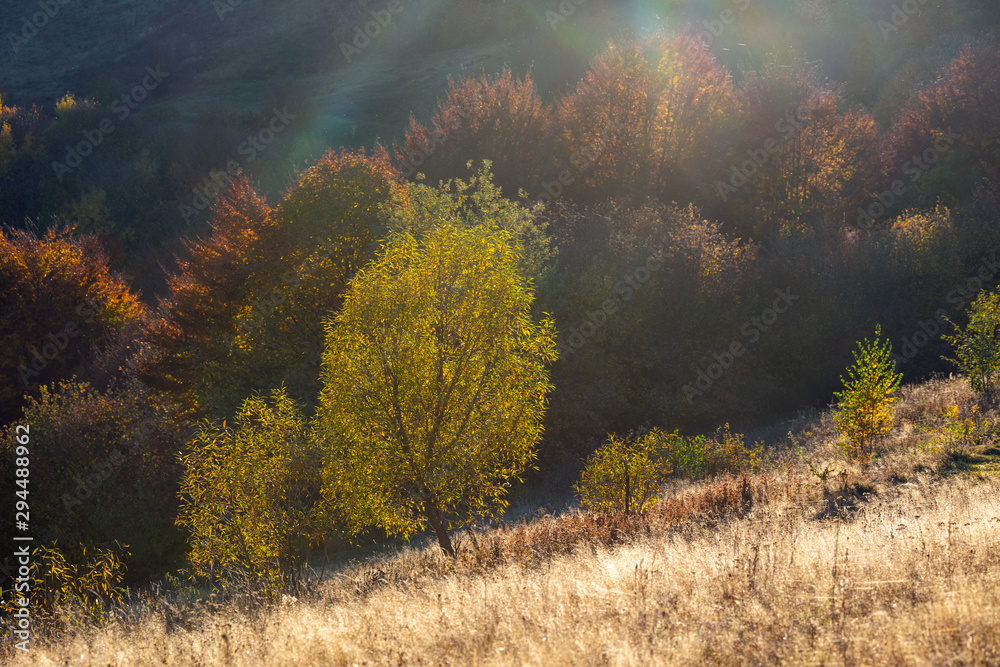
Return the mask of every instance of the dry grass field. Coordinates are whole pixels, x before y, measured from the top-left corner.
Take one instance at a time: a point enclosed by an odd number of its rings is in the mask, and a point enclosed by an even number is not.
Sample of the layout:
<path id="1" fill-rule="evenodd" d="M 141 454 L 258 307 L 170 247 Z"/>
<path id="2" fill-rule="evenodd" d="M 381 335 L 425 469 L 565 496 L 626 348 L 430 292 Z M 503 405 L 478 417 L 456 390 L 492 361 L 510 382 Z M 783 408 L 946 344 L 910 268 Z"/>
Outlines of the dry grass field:
<path id="1" fill-rule="evenodd" d="M 103 627 L 74 629 L 11 660 L 13 665 L 606 665 L 673 664 L 1000 665 L 1000 481 L 990 467 L 995 452 L 991 437 L 974 444 L 955 443 L 946 420 L 971 409 L 972 397 L 964 383 L 943 380 L 906 390 L 889 450 L 867 471 L 854 470 L 837 459 L 828 416 L 801 421 L 799 454 L 788 448 L 771 455 L 766 472 L 672 487 L 654 508 L 642 516 L 607 518 L 573 511 L 478 533 L 476 541 L 463 534 L 459 558 L 450 561 L 434 546 L 408 548 L 336 569 L 301 595 L 272 605 L 248 605 L 244 597 L 219 602 L 173 591 L 137 605 Z M 807 468 L 818 470 L 836 468 L 823 482 Z"/>

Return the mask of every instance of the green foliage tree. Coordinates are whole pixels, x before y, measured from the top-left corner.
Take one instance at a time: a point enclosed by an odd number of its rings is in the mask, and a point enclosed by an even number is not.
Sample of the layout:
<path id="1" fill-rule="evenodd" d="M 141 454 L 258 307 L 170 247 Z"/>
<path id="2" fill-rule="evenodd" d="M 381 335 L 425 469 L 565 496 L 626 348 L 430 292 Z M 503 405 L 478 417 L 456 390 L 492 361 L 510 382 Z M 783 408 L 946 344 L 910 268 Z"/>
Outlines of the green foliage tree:
<path id="1" fill-rule="evenodd" d="M 455 554 L 449 535 L 450 516 L 484 516 L 503 508 L 508 479 L 521 473 L 533 461 L 550 384 L 545 364 L 556 360 L 553 326 L 549 319 L 536 324 L 530 315 L 533 290 L 519 272 L 518 243 L 505 231 L 487 225 L 466 229 L 445 224 L 429 229 L 420 241 L 408 232 L 395 235 L 380 260 L 362 271 L 351 283 L 342 311 L 327 327 L 320 401 L 314 432 L 326 448 L 325 493 L 339 508 L 351 529 L 379 526 L 391 534 L 409 535 L 430 523 L 444 552 Z"/>
<path id="2" fill-rule="evenodd" d="M 229 583 L 244 584 L 272 593 L 297 582 L 309 547 L 325 535 L 326 516 L 320 493 L 320 459 L 308 440 L 305 421 L 295 403 L 281 390 L 276 390 L 269 402 L 259 396 L 245 400 L 232 425 L 205 423 L 183 457 L 185 470 L 181 488 L 182 501 L 177 522 L 191 532 L 189 560 L 198 574 L 220 577 Z"/>
<path id="3" fill-rule="evenodd" d="M 661 480 L 671 471 L 666 469 L 660 451 L 661 432 L 653 430 L 638 438 L 632 439 L 612 435 L 590 457 L 579 481 L 574 487 L 580 497 L 582 506 L 601 512 L 623 512 L 642 511 L 650 506 L 655 500 Z"/>
<path id="4" fill-rule="evenodd" d="M 467 180 L 455 178 L 431 187 L 422 183 L 407 184 L 402 201 L 406 204 L 392 207 L 388 223 L 391 231 L 403 231 L 418 237 L 433 227 L 444 223 L 461 228 L 470 228 L 482 225 L 489 225 L 511 234 L 521 245 L 519 268 L 522 274 L 541 288 L 551 276 L 556 252 L 547 231 L 547 224 L 535 215 L 541 212 L 541 206 L 529 207 L 504 197 L 502 191 L 494 182 L 491 170 L 493 165 L 489 160 L 484 160 Z M 468 171 L 474 167 L 470 161 L 466 166 Z"/>
<path id="5" fill-rule="evenodd" d="M 902 375 L 895 372 L 895 363 L 891 358 L 891 343 L 880 339 L 881 329 L 877 326 L 874 341 L 865 340 L 858 343 L 857 349 L 853 351 L 854 363 L 848 369 L 849 379 L 842 378 L 844 389 L 833 394 L 839 402 L 834 417 L 840 432 L 845 439 L 843 446 L 848 457 L 863 464 L 870 462 L 876 443 L 891 431 L 893 420 L 893 408 L 898 399 L 895 394 L 900 386 Z"/>
<path id="6" fill-rule="evenodd" d="M 1000 293 L 996 292 L 983 291 L 972 304 L 969 321 L 964 330 L 960 329 L 953 335 L 941 337 L 955 347 L 955 359 L 948 359 L 967 375 L 974 390 L 984 395 L 990 401 L 996 397 L 997 389 L 996 376 L 1000 368 Z"/>

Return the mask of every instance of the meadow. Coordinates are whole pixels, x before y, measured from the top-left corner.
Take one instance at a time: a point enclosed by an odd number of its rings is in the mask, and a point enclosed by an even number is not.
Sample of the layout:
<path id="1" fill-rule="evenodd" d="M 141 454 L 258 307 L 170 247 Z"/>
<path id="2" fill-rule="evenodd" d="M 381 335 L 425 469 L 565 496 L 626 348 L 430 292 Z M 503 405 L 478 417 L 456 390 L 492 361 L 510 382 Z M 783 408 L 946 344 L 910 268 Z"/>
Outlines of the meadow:
<path id="1" fill-rule="evenodd" d="M 435 544 L 413 544 L 317 571 L 298 593 L 267 603 L 245 594 L 164 585 L 136 596 L 99 627 L 63 628 L 54 639 L 11 661 L 12 665 L 137 664 L 204 665 L 362 665 L 473 664 L 493 665 L 788 664 L 867 665 L 996 664 L 1000 657 L 1000 479 L 997 474 L 1000 457 L 993 436 L 966 445 L 950 439 L 951 408 L 968 412 L 976 401 L 964 380 L 940 379 L 906 389 L 896 411 L 896 427 L 877 461 L 864 471 L 842 461 L 827 412 L 804 416 L 769 429 L 788 427 L 783 448 L 773 448 L 760 472 L 664 486 L 660 500 L 647 512 L 630 518 L 589 514 L 576 508 L 534 510 L 527 499 L 513 508 L 523 519 L 461 535 L 456 559 L 445 557 Z M 836 469 L 822 480 L 808 468 Z M 995 426 L 998 414 L 988 411 L 981 423 Z"/>

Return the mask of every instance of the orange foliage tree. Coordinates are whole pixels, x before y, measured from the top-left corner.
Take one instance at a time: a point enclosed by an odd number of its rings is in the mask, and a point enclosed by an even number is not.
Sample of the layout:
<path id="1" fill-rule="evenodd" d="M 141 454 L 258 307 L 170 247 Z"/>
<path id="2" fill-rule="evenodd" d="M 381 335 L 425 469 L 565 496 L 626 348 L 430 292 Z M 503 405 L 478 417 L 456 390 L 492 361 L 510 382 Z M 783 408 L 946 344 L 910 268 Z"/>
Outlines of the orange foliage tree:
<path id="1" fill-rule="evenodd" d="M 228 415 L 255 391 L 271 391 L 284 383 L 293 397 L 308 401 L 318 393 L 319 359 L 322 349 L 322 318 L 338 309 L 345 284 L 358 269 L 373 258 L 386 227 L 382 205 L 404 201 L 397 186 L 399 179 L 384 150 L 371 157 L 363 151 L 330 151 L 289 186 L 280 203 L 272 209 L 245 178 L 236 178 L 213 211 L 213 236 L 188 243 L 177 274 L 170 279 L 171 297 L 162 304 L 161 317 L 148 333 L 152 345 L 143 374 L 152 385 L 170 391 L 195 414 Z"/>
<path id="2" fill-rule="evenodd" d="M 261 236 L 272 223 L 268 203 L 255 191 L 247 177 L 236 175 L 213 209 L 212 235 L 206 239 L 184 240 L 185 255 L 177 259 L 179 272 L 167 279 L 171 297 L 161 302 L 159 314 L 146 331 L 148 347 L 140 366 L 143 379 L 151 386 L 174 396 L 179 403 L 198 411 L 211 396 L 224 388 L 214 386 L 215 370 L 229 357 L 230 343 L 235 334 L 235 318 L 241 307 L 251 298 L 262 267 L 274 264 L 273 248 L 261 242 Z"/>
<path id="3" fill-rule="evenodd" d="M 691 200 L 691 195 L 703 189 L 705 177 L 720 169 L 722 139 L 727 120 L 735 114 L 735 100 L 729 73 L 718 65 L 698 38 L 687 34 L 674 38 L 656 36 L 620 45 L 610 44 L 607 51 L 596 58 L 576 90 L 559 101 L 557 115 L 556 157 L 559 168 L 569 170 L 575 181 L 573 195 L 591 202 L 602 201 L 612 196 L 642 199 L 650 195 L 666 202 Z"/>
<path id="4" fill-rule="evenodd" d="M 467 78 L 459 82 L 449 79 L 449 91 L 444 101 L 440 102 L 428 127 L 412 118 L 402 146 L 394 146 L 396 162 L 404 176 L 423 172 L 432 184 L 452 178 L 469 176 L 465 167 L 469 161 L 490 160 L 493 166 L 494 180 L 508 197 L 515 197 L 519 188 L 534 191 L 548 163 L 546 147 L 552 109 L 541 103 L 529 74 L 518 81 L 506 68 L 501 74 L 491 80 L 485 75 Z"/>
<path id="5" fill-rule="evenodd" d="M 884 160 L 889 171 L 901 174 L 907 184 L 917 183 L 913 190 L 920 198 L 909 202 L 931 205 L 938 199 L 954 200 L 972 196 L 976 184 L 989 169 L 1000 163 L 1000 117 L 992 111 L 1000 106 L 1000 49 L 995 38 L 974 46 L 968 44 L 950 64 L 939 80 L 916 92 L 904 106 L 886 141 Z"/>
<path id="6" fill-rule="evenodd" d="M 81 370 L 85 356 L 93 346 L 103 346 L 114 332 L 123 330 L 143 318 L 144 309 L 122 278 L 110 271 L 106 254 L 95 236 L 74 239 L 68 231 L 59 232 L 50 229 L 41 239 L 27 230 L 0 230 L 0 289 L 5 304 L 0 314 L 0 378 L 0 421 L 9 421 L 17 417 L 23 407 L 25 394 L 35 394 L 39 386 L 67 379 Z"/>
<path id="7" fill-rule="evenodd" d="M 866 202 L 875 184 L 882 180 L 877 167 L 878 129 L 871 115 L 861 110 L 843 110 L 844 103 L 838 92 L 818 86 L 807 71 L 768 70 L 749 77 L 739 89 L 740 113 L 740 133 L 726 169 L 713 185 L 714 209 L 721 209 L 740 234 L 758 239 L 768 238 L 783 229 L 809 227 L 821 219 L 838 224 L 850 213 Z"/>

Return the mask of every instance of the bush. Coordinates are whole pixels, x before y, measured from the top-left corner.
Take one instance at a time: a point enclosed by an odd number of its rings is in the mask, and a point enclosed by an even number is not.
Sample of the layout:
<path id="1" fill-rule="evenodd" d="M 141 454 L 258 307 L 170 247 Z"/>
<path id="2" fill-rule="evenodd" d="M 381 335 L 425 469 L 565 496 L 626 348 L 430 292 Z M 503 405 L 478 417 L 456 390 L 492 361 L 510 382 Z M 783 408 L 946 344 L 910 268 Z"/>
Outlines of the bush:
<path id="1" fill-rule="evenodd" d="M 599 449 L 590 457 L 579 481 L 574 487 L 578 494 L 584 507 L 600 512 L 629 514 L 635 511 L 642 512 L 654 503 L 660 482 L 670 471 L 666 470 L 658 447 L 661 433 L 652 431 L 638 438 L 632 439 L 611 435 Z"/>
<path id="2" fill-rule="evenodd" d="M 652 432 L 658 457 L 664 460 L 675 476 L 693 479 L 755 471 L 759 465 L 759 459 L 762 447 L 747 448 L 741 434 L 732 434 L 728 423 L 722 427 L 718 428 L 712 438 L 701 435 L 689 437 L 682 436 L 677 432 L 667 433 L 657 430 Z"/>
<path id="3" fill-rule="evenodd" d="M 326 525 L 320 490 L 320 461 L 317 453 L 308 443 L 302 413 L 282 389 L 274 392 L 270 404 L 262 398 L 247 398 L 232 425 L 205 423 L 183 457 L 185 472 L 181 486 L 182 502 L 177 522 L 191 531 L 189 560 L 198 574 L 273 593 L 298 582 L 309 547 L 324 536 Z"/>
<path id="4" fill-rule="evenodd" d="M 40 546 L 34 549 L 31 558 L 33 566 L 27 598 L 32 615 L 48 623 L 76 622 L 80 620 L 99 622 L 105 620 L 105 614 L 110 604 L 123 602 L 125 590 L 121 587 L 126 571 L 127 547 L 116 543 L 109 547 L 91 549 L 89 555 L 86 547 L 78 546 L 69 560 L 60 548 Z M 21 593 L 9 589 L 0 591 L 0 610 L 10 614 L 20 608 Z"/>
<path id="5" fill-rule="evenodd" d="M 125 559 L 131 581 L 138 582 L 174 567 L 183 551 L 183 535 L 174 525 L 179 467 L 174 456 L 184 439 L 182 426 L 164 409 L 157 406 L 144 388 L 136 382 L 101 393 L 86 384 L 73 382 L 42 388 L 40 398 L 31 400 L 25 410 L 24 424 L 28 425 L 31 478 L 30 505 L 35 541 L 45 545 L 60 544 L 69 562 L 81 563 L 83 550 L 112 547 L 116 542 L 129 545 L 131 555 Z M 3 459 L 12 461 L 15 425 L 9 426 L 3 442 Z M 4 496 L 13 497 L 13 474 L 4 469 Z M 6 535 L 14 516 L 2 516 L 0 522 Z"/>
<path id="6" fill-rule="evenodd" d="M 997 389 L 995 376 L 1000 369 L 1000 293 L 996 292 L 983 291 L 972 304 L 969 321 L 964 330 L 959 330 L 952 336 L 942 337 L 954 346 L 956 359 L 950 359 L 968 378 L 973 389 L 982 394 L 990 401 L 996 398 Z"/>

